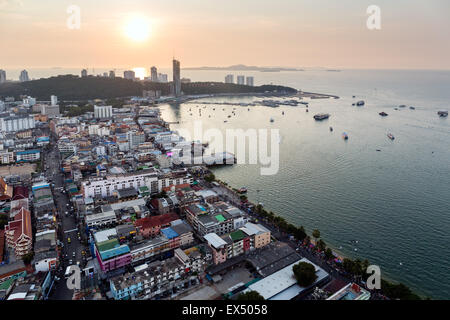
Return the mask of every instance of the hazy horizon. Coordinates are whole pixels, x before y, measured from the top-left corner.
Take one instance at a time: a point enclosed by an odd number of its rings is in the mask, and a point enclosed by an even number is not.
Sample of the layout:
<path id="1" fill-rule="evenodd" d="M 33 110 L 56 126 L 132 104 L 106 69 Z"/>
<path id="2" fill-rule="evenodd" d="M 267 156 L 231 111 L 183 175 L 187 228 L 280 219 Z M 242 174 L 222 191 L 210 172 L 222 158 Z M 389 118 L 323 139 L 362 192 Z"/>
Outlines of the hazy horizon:
<path id="1" fill-rule="evenodd" d="M 72 15 L 66 11 L 74 2 L 66 0 L 57 1 L 0 0 L 0 40 L 3 45 L 0 54 L 0 69 L 33 68 L 114 68 L 149 67 L 155 65 L 161 68 L 170 68 L 173 55 L 181 62 L 182 68 L 207 66 L 220 67 L 241 64 L 256 66 L 273 66 L 298 68 L 436 70 L 450 70 L 450 44 L 448 40 L 450 24 L 447 14 L 450 10 L 450 2 L 443 0 L 422 1 L 416 0 L 401 0 L 397 1 L 379 0 L 375 3 L 365 0 L 357 1 L 345 0 L 340 2 L 325 0 L 320 2 L 284 0 L 277 1 L 261 0 L 236 1 L 232 0 L 226 2 L 193 0 L 188 2 L 182 0 L 154 1 L 131 0 L 126 2 L 100 0 L 93 3 L 86 0 L 80 0 L 75 3 L 80 9 L 81 24 L 79 29 L 68 29 L 67 20 Z M 367 9 L 373 3 L 381 8 L 381 30 L 369 30 L 365 24 L 368 18 Z"/>

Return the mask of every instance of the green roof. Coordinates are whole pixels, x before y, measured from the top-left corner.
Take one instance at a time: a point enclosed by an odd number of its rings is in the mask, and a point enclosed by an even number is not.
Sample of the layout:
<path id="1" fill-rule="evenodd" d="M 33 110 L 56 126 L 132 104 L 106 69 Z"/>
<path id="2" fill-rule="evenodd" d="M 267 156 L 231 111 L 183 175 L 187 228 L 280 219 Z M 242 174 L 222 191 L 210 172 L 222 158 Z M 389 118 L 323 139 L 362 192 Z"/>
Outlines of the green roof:
<path id="1" fill-rule="evenodd" d="M 220 222 L 224 222 L 226 219 L 222 216 L 224 215 L 216 215 L 215 218 Z"/>
<path id="2" fill-rule="evenodd" d="M 15 280 L 14 278 L 11 278 L 7 280 L 2 282 L 1 284 L 0 282 L 0 290 L 6 290 L 13 284 Z"/>
<path id="3" fill-rule="evenodd" d="M 239 230 L 236 231 L 231 233 L 230 232 L 230 236 L 233 241 L 237 241 L 241 240 L 246 237 L 246 236 L 243 231 Z"/>
<path id="4" fill-rule="evenodd" d="M 119 245 L 119 243 L 117 239 L 111 239 L 109 240 L 108 240 L 97 243 L 97 247 L 100 252 L 112 249 Z"/>

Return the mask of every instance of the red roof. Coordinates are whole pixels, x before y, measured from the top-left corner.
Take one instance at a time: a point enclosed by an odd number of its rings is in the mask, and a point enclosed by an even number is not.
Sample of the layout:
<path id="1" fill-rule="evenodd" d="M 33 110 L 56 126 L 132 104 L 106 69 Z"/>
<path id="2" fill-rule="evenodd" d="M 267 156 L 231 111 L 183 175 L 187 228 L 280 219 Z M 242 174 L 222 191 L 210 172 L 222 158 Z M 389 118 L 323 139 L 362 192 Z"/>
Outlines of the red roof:
<path id="1" fill-rule="evenodd" d="M 152 228 L 168 224 L 173 221 L 179 219 L 178 215 L 174 213 L 170 213 L 161 215 L 142 218 L 135 221 L 135 226 L 144 229 Z"/>
<path id="2" fill-rule="evenodd" d="M 14 193 L 13 200 L 17 200 L 27 198 L 29 197 L 29 191 L 28 187 L 22 186 L 15 186 L 14 189 Z"/>
<path id="3" fill-rule="evenodd" d="M 21 208 L 20 213 L 19 213 L 15 216 L 14 221 L 9 222 L 5 227 L 6 232 L 10 231 L 14 231 L 14 242 L 16 242 L 22 235 L 26 235 L 29 239 L 32 239 L 32 235 L 31 216 L 30 211 L 23 208 Z"/>
<path id="4" fill-rule="evenodd" d="M 188 187 L 190 187 L 190 184 L 188 183 L 184 184 L 174 185 L 171 185 L 163 188 L 161 189 L 167 192 L 170 191 L 172 187 L 175 187 L 175 190 L 182 189 Z"/>

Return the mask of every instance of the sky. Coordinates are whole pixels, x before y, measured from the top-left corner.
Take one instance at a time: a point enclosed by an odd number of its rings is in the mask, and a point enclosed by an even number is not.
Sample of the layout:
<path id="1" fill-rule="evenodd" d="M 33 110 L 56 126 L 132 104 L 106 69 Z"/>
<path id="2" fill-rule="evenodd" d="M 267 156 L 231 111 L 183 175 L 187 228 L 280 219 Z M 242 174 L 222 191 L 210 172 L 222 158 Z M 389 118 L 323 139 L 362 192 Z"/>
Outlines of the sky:
<path id="1" fill-rule="evenodd" d="M 107 67 L 124 68 L 138 66 L 150 66 L 169 67 L 174 54 L 181 62 L 182 67 L 221 66 L 240 64 L 263 66 L 386 69 L 450 69 L 450 1 L 444 0 L 259 0 L 123 0 L 0 0 L 0 69 L 50 67 Z M 368 18 L 367 9 L 371 4 L 380 7 L 381 30 L 368 30 L 366 23 Z M 135 19 L 145 20 L 144 28 L 150 30 L 147 37 L 134 30 L 138 39 L 123 31 Z M 67 10 L 71 4 L 80 7 L 80 29 L 68 29 L 67 22 L 71 15 Z"/>

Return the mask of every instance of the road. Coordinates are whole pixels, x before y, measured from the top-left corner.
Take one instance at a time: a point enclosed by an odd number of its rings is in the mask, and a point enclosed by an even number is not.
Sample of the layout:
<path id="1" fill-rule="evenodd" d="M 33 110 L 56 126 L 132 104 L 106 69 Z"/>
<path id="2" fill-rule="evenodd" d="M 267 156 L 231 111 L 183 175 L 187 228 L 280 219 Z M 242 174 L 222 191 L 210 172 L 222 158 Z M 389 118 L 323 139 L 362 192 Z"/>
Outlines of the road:
<path id="1" fill-rule="evenodd" d="M 77 225 L 77 218 L 66 192 L 63 188 L 64 186 L 64 175 L 60 169 L 60 156 L 56 141 L 53 136 L 49 148 L 43 154 L 42 167 L 46 177 L 52 184 L 53 195 L 58 215 L 59 230 L 58 235 L 59 240 L 63 243 L 63 247 L 61 251 L 59 271 L 57 277 L 60 278 L 56 285 L 54 290 L 49 297 L 50 300 L 71 300 L 73 296 L 73 290 L 69 290 L 66 285 L 66 281 L 64 275 L 66 268 L 70 263 L 75 264 L 79 261 L 83 267 L 83 260 L 82 251 L 86 250 L 78 237 L 79 230 Z"/>

